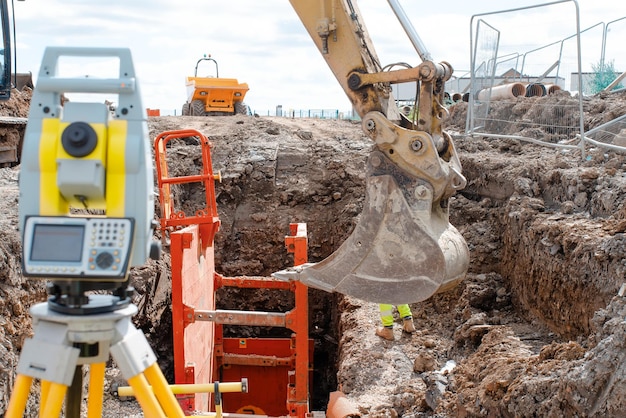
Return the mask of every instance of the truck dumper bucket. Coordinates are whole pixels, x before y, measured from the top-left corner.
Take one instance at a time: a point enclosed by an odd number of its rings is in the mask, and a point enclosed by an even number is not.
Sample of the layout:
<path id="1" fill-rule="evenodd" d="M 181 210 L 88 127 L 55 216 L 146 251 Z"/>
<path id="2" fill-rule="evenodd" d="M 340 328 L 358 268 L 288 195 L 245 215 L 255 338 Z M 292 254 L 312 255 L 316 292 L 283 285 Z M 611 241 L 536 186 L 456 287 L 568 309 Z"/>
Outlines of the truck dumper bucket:
<path id="1" fill-rule="evenodd" d="M 456 228 L 449 223 L 447 207 L 442 207 L 441 202 L 433 202 L 431 189 L 423 181 L 408 175 L 389 164 L 381 170 L 380 161 L 376 170 L 368 161 L 368 173 L 364 206 L 360 219 L 353 232 L 335 252 L 321 262 L 290 268 L 273 274 L 276 278 L 298 280 L 309 286 L 330 292 L 334 291 L 371 302 L 397 304 L 421 302 L 436 293 L 450 289 L 463 279 L 469 263 L 469 252 L 466 242 Z M 380 152 L 375 158 L 382 158 Z"/>

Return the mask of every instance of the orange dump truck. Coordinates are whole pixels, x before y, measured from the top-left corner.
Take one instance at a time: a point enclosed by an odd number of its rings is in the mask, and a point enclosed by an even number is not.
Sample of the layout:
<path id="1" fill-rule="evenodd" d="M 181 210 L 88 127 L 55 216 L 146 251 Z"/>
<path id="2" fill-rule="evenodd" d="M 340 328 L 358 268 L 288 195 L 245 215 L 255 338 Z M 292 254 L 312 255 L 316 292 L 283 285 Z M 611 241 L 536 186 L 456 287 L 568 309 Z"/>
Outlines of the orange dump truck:
<path id="1" fill-rule="evenodd" d="M 217 62 L 209 56 L 199 59 L 196 65 L 194 76 L 186 77 L 187 101 L 183 106 L 182 111 L 182 116 L 210 116 L 248 114 L 248 108 L 244 101 L 245 95 L 249 89 L 247 83 L 239 83 L 237 79 L 231 78 L 220 78 L 218 73 Z M 216 73 L 216 77 L 198 77 L 198 65 L 203 61 L 211 61 L 215 63 Z"/>

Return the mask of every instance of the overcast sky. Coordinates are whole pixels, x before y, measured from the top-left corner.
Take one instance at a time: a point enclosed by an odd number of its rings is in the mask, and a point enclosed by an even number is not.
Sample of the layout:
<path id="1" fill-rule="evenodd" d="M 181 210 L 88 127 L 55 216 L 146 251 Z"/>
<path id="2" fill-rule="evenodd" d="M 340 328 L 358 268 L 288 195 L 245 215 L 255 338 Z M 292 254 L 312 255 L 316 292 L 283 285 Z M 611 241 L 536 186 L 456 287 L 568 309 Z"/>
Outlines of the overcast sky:
<path id="1" fill-rule="evenodd" d="M 284 109 L 350 109 L 350 103 L 287 0 L 231 0 L 227 2 L 211 0 L 33 0 L 15 1 L 18 72 L 32 71 L 36 79 L 44 49 L 49 46 L 127 47 L 131 49 L 145 107 L 179 112 L 186 99 L 185 77 L 193 74 L 197 60 L 209 53 L 218 63 L 220 77 L 235 78 L 250 85 L 245 101 L 254 110 L 263 114 L 281 104 Z M 434 60 L 450 62 L 459 78 L 468 72 L 470 59 L 470 22 L 473 15 L 539 4 L 543 2 L 523 0 L 477 1 L 458 0 L 436 1 L 400 0 L 401 5 Z M 576 8 L 574 2 L 569 1 L 541 8 L 502 14 L 480 16 L 485 22 L 501 31 L 499 56 L 511 54 L 517 57 L 542 46 L 555 43 L 558 50 L 560 40 L 574 34 L 576 29 Z M 626 71 L 626 19 L 615 21 L 626 16 L 626 2 L 611 0 L 578 0 L 581 31 L 588 28 L 583 43 L 583 72 L 600 61 L 602 35 L 608 22 L 606 60 L 613 60 L 617 71 Z M 358 4 L 382 65 L 398 61 L 416 65 L 421 62 L 386 0 L 359 0 Z M 550 57 L 535 69 L 529 61 L 525 73 L 543 73 L 554 60 Z M 566 42 L 565 51 L 576 43 Z M 215 68 L 207 65 L 208 73 Z"/>

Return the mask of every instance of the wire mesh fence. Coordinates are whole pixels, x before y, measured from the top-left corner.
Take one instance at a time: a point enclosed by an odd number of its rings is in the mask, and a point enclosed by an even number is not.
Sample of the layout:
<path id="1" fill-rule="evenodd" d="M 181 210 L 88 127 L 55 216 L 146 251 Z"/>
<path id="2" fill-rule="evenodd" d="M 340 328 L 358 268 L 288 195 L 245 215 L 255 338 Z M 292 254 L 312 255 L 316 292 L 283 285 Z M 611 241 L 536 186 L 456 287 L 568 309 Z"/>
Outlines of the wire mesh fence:
<path id="1" fill-rule="evenodd" d="M 471 61 L 466 134 L 499 137 L 511 137 L 543 145 L 570 148 L 581 148 L 584 155 L 585 143 L 626 151 L 626 131 L 623 118 L 584 133 L 584 121 L 583 100 L 585 95 L 598 93 L 598 89 L 593 80 L 598 78 L 597 71 L 582 72 L 582 44 L 590 53 L 584 57 L 586 61 L 593 57 L 598 66 L 591 63 L 594 70 L 612 68 L 612 56 L 607 56 L 605 51 L 613 51 L 619 34 L 626 34 L 626 16 L 607 23 L 601 22 L 581 30 L 577 7 L 569 13 L 560 13 L 559 18 L 569 21 L 575 29 L 573 34 L 562 35 L 552 42 L 547 42 L 541 31 L 524 33 L 523 47 L 509 44 L 504 34 L 508 28 L 503 17 L 512 14 L 519 20 L 530 21 L 538 13 L 547 13 L 560 3 L 574 3 L 572 0 L 563 1 L 480 14 L 472 16 L 470 40 Z M 609 74 L 611 81 L 621 74 L 616 72 Z M 622 135 L 623 143 L 616 144 Z M 615 88 L 622 87 L 615 83 Z M 578 139 L 578 144 L 572 145 Z"/>
<path id="2" fill-rule="evenodd" d="M 341 111 L 338 109 L 276 109 L 274 110 L 255 110 L 251 112 L 253 115 L 277 117 L 296 118 L 334 119 L 358 120 L 359 118 L 358 114 L 353 110 Z"/>
<path id="3" fill-rule="evenodd" d="M 250 109 L 249 116 L 258 116 L 294 118 L 336 119 L 341 120 L 358 120 L 360 119 L 357 113 L 353 110 L 348 110 L 342 111 L 338 109 L 291 109 L 283 110 L 279 108 L 271 110 L 267 109 L 263 110 L 256 110 Z M 174 109 L 148 109 L 148 116 L 181 116 L 180 110 Z"/>
<path id="4" fill-rule="evenodd" d="M 618 151 L 626 151 L 626 115 L 624 115 L 615 119 L 590 130 L 585 133 L 585 141 L 590 144 L 604 148 L 612 149 Z"/>

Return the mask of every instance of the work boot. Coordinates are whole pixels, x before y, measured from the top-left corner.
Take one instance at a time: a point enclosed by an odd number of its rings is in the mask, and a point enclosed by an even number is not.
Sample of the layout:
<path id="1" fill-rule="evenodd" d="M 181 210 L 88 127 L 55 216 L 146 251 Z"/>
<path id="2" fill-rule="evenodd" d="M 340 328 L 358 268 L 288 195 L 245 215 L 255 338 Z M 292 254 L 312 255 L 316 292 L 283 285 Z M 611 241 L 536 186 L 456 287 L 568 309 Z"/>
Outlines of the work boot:
<path id="1" fill-rule="evenodd" d="M 375 334 L 380 337 L 387 340 L 392 341 L 394 340 L 393 327 L 388 327 L 384 326 L 386 327 L 381 327 L 377 328 Z"/>
<path id="2" fill-rule="evenodd" d="M 413 322 L 412 317 L 405 317 L 407 318 L 403 318 L 403 332 L 409 333 L 413 333 L 417 330 L 416 329 Z"/>

